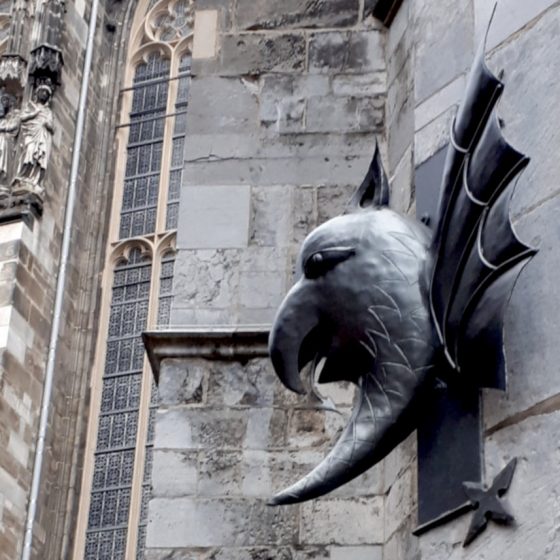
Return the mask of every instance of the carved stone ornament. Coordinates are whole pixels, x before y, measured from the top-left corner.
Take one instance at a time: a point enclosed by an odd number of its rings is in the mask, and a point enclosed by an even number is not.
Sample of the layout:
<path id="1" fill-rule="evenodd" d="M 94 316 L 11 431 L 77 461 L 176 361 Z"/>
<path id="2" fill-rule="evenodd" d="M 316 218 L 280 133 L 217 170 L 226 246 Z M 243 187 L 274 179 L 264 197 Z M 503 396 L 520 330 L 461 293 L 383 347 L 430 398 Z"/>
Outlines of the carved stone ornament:
<path id="1" fill-rule="evenodd" d="M 30 54 L 29 71 L 29 75 L 38 83 L 46 79 L 50 80 L 51 87 L 60 83 L 60 75 L 63 64 L 62 52 L 58 48 L 46 44 L 42 44 L 32 50 Z"/>
<path id="2" fill-rule="evenodd" d="M 5 54 L 0 57 L 0 83 L 5 91 L 15 96 L 20 97 L 24 89 L 27 82 L 27 63 L 19 54 Z"/>
<path id="3" fill-rule="evenodd" d="M 51 150 L 53 130 L 53 117 L 50 105 L 52 90 L 49 84 L 43 83 L 34 90 L 33 98 L 18 114 L 19 127 L 18 138 L 18 154 L 16 174 L 11 186 L 12 195 L 34 194 L 42 199 L 44 192 L 43 180 L 48 163 Z"/>
<path id="4" fill-rule="evenodd" d="M 271 505 L 291 504 L 317 498 L 340 487 L 382 460 L 419 425 L 436 387 L 444 381 L 476 388 L 485 387 L 503 388 L 505 372 L 503 341 L 503 314 L 517 275 L 536 252 L 517 238 L 509 220 L 509 205 L 515 179 L 530 161 L 505 141 L 494 108 L 505 86 L 485 65 L 483 41 L 472 67 L 465 95 L 452 124 L 439 205 L 433 232 L 419 221 L 389 209 L 389 187 L 377 147 L 367 175 L 343 214 L 319 226 L 304 241 L 297 263 L 299 278 L 278 309 L 269 338 L 269 351 L 273 366 L 283 385 L 297 393 L 310 393 L 314 382 L 351 381 L 359 387 L 351 419 L 336 444 L 320 464 L 300 480 L 270 499 Z M 303 383 L 299 372 L 311 363 L 311 378 Z"/>

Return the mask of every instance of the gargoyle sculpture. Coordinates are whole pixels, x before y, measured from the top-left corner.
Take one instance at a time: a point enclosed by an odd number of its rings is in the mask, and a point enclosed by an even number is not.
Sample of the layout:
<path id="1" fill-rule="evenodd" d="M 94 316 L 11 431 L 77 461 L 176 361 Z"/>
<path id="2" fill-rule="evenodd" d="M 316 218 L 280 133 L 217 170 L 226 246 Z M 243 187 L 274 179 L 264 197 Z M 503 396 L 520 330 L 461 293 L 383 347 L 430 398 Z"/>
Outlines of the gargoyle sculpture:
<path id="1" fill-rule="evenodd" d="M 338 442 L 322 462 L 306 476 L 271 499 L 271 505 L 296 503 L 319 497 L 339 487 L 379 462 L 418 426 L 426 402 L 438 379 L 457 380 L 480 387 L 505 388 L 502 328 L 504 310 L 518 274 L 535 252 L 516 237 L 509 218 L 509 204 L 513 189 L 513 181 L 530 160 L 506 143 L 494 108 L 503 90 L 503 84 L 485 65 L 483 43 L 471 69 L 466 94 L 454 119 L 442 182 L 438 214 L 432 231 L 420 222 L 389 209 L 389 187 L 377 148 L 366 178 L 351 201 L 346 213 L 321 225 L 306 238 L 298 258 L 299 278 L 284 300 L 275 319 L 269 341 L 270 356 L 277 375 L 287 388 L 300 394 L 306 391 L 299 372 L 310 362 L 319 383 L 344 380 L 356 383 L 360 390 L 350 419 Z"/>

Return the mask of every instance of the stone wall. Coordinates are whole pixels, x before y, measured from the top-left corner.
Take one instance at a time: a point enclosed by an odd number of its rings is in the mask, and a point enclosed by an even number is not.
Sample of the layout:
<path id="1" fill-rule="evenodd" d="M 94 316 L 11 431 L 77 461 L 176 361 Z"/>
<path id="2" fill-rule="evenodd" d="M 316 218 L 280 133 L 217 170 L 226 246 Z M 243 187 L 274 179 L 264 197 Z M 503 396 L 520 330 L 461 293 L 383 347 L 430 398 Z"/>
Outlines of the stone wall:
<path id="1" fill-rule="evenodd" d="M 265 335 L 277 306 L 293 281 L 295 257 L 304 238 L 316 225 L 341 212 L 367 171 L 377 133 L 385 151 L 383 135 L 386 81 L 382 27 L 364 14 L 361 1 L 311 2 L 198 1 L 206 22 L 216 16 L 219 26 L 212 58 L 194 49 L 184 177 L 179 220 L 172 317 L 180 340 L 194 326 L 212 336 L 213 326 L 261 324 Z M 221 341 L 231 352 L 229 359 L 206 360 L 201 357 L 180 355 L 162 362 L 159 388 L 161 401 L 156 421 L 152 496 L 147 541 L 148 559 L 177 558 L 242 560 L 271 558 L 289 560 L 318 559 L 381 560 L 383 536 L 382 470 L 376 469 L 323 501 L 275 509 L 266 505 L 267 498 L 317 465 L 343 428 L 353 400 L 352 388 L 335 388 L 334 398 L 342 414 L 317 410 L 316 404 L 292 397 L 276 380 L 266 356 L 266 346 L 261 343 L 260 356 L 248 360 L 237 355 L 235 337 Z M 205 30 L 195 25 L 195 35 Z"/>
<path id="2" fill-rule="evenodd" d="M 497 111 L 505 124 L 504 134 L 513 146 L 531 157 L 531 163 L 519 180 L 513 199 L 511 212 L 517 233 L 528 243 L 539 247 L 540 251 L 520 276 L 510 303 L 505 326 L 509 387 L 506 394 L 488 390 L 484 396 L 486 476 L 489 483 L 513 456 L 520 459 L 507 499 L 516 518 L 516 528 L 502 528 L 491 522 L 487 531 L 466 549 L 462 547 L 471 515 L 466 515 L 417 539 L 410 534 L 415 522 L 415 441 L 409 440 L 399 452 L 405 459 L 388 457 L 387 462 L 398 460 L 401 473 L 393 485 L 387 487 L 385 559 L 418 560 L 496 559 L 508 555 L 514 558 L 556 558 L 559 550 L 556 451 L 559 384 L 555 365 L 558 361 L 555 332 L 560 294 L 554 277 L 560 237 L 553 217 L 558 206 L 558 178 L 560 170 L 556 156 L 560 147 L 560 137 L 555 126 L 560 114 L 557 101 L 560 93 L 557 58 L 551 54 L 558 42 L 560 2 L 544 1 L 528 4 L 512 0 L 502 0 L 498 6 L 488 38 L 488 64 L 495 73 L 504 70 L 505 91 Z M 426 161 L 446 144 L 454 111 L 463 94 L 468 69 L 492 11 L 492 2 L 405 2 L 389 32 L 389 38 L 405 13 L 413 77 L 400 95 L 413 100 L 414 132 L 409 141 L 413 143 L 414 167 Z M 389 75 L 392 58 L 397 50 L 387 50 Z M 392 536 L 389 523 L 403 524 Z"/>
<path id="3" fill-rule="evenodd" d="M 202 58 L 194 45 L 192 82 L 190 94 L 185 167 L 177 243 L 178 251 L 172 324 L 201 324 L 270 323 L 278 304 L 292 282 L 293 264 L 300 242 L 313 227 L 340 212 L 365 174 L 373 150 L 374 136 L 383 132 L 386 81 L 382 29 L 372 18 L 364 18 L 358 0 L 339 0 L 335 2 L 239 2 L 207 0 L 197 3 L 199 10 L 213 11 L 219 22 L 215 57 Z M 195 33 L 206 34 L 205 28 L 195 28 Z"/>
<path id="4" fill-rule="evenodd" d="M 555 336 L 560 298 L 555 275 L 559 237 L 554 215 L 558 205 L 558 134 L 560 86 L 556 49 L 560 28 L 560 1 L 528 2 L 501 0 L 487 41 L 489 66 L 496 72 L 503 68 L 506 87 L 499 109 L 509 142 L 533 158 L 513 197 L 512 214 L 519 237 L 541 249 L 517 281 L 504 328 L 510 385 L 506 394 L 490 391 L 484 394 L 486 475 L 489 481 L 514 455 L 520 459 L 508 497 L 517 523 L 513 529 L 492 524 L 468 549 L 461 546 L 471 516 L 465 515 L 418 538 L 411 534 L 416 525 L 416 443 L 413 435 L 378 466 L 339 494 L 308 504 L 271 511 L 263 505 L 267 497 L 316 463 L 339 432 L 341 419 L 292 398 L 277 384 L 264 357 L 215 357 L 176 354 L 161 361 L 161 405 L 156 423 L 154 486 L 147 545 L 149 558 L 280 559 L 457 560 L 513 558 L 554 558 L 558 557 L 557 436 L 560 394 L 555 368 L 559 360 Z M 485 0 L 431 2 L 404 0 L 388 31 L 360 15 L 357 2 L 313 3 L 287 3 L 202 0 L 197 4 L 210 20 L 216 15 L 219 32 L 202 58 L 195 53 L 189 112 L 189 134 L 181 206 L 173 317 L 179 339 L 194 325 L 210 334 L 212 325 L 270 324 L 276 306 L 291 283 L 297 245 L 314 226 L 340 211 L 368 164 L 374 133 L 382 133 L 382 150 L 392 181 L 392 205 L 402 212 L 415 213 L 414 170 L 445 146 L 455 107 L 463 95 L 468 70 L 493 6 Z M 333 395 L 344 413 L 351 404 L 352 393 L 345 387 Z"/>
<path id="5" fill-rule="evenodd" d="M 266 355 L 267 330 L 248 331 L 241 343 L 238 330 L 232 329 L 218 336 L 198 329 L 195 345 L 190 332 L 175 333 L 176 346 L 161 341 L 156 349 L 161 355 L 159 386 L 160 404 L 157 417 L 146 559 L 187 558 L 191 560 L 305 560 L 381 560 L 383 536 L 382 470 L 374 469 L 322 500 L 294 506 L 270 507 L 266 502 L 271 496 L 311 470 L 323 457 L 331 442 L 339 433 L 349 413 L 353 392 L 350 387 L 334 387 L 330 395 L 340 411 L 326 413 L 288 392 L 277 381 Z M 213 359 L 204 358 L 208 347 Z M 200 342 L 207 335 L 210 342 Z"/>

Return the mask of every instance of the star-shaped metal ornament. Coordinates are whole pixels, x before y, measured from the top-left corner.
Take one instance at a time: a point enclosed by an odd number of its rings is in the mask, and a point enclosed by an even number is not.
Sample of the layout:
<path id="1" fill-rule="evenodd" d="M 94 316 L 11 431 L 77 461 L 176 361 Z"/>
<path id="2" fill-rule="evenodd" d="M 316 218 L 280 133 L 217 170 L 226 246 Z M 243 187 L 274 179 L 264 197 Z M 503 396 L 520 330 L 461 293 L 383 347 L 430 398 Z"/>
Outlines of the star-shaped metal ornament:
<path id="1" fill-rule="evenodd" d="M 513 458 L 495 478 L 489 489 L 482 483 L 464 482 L 463 484 L 464 490 L 472 506 L 475 510 L 463 546 L 468 546 L 479 534 L 485 530 L 490 519 L 499 524 L 506 525 L 513 523 L 514 517 L 508 510 L 501 498 L 509 489 L 517 463 L 517 459 Z"/>

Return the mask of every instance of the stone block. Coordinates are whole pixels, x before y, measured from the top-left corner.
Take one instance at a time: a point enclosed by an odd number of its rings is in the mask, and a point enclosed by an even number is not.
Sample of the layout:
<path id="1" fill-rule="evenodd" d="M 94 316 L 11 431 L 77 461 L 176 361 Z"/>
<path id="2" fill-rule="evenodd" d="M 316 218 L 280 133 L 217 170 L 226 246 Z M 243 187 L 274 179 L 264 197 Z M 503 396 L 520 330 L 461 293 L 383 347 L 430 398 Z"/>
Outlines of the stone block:
<path id="1" fill-rule="evenodd" d="M 515 225 L 516 231 L 522 240 L 539 247 L 539 252 L 528 264 L 519 277 L 507 309 L 504 329 L 505 337 L 506 360 L 508 372 L 508 388 L 506 393 L 491 390 L 486 393 L 484 406 L 486 427 L 490 428 L 510 417 L 517 415 L 560 392 L 560 383 L 556 374 L 556 365 L 560 359 L 560 349 L 556 339 L 556 326 L 560 311 L 560 298 L 557 277 L 560 264 L 559 239 L 557 224 L 557 217 L 560 210 L 560 197 L 556 196 L 517 221 Z M 516 196 L 522 195 L 519 189 L 531 187 L 519 184 Z"/>
<path id="2" fill-rule="evenodd" d="M 391 56 L 395 51 L 403 36 L 408 33 L 410 22 L 411 2 L 405 1 L 400 6 L 388 30 L 386 40 L 386 51 L 388 56 Z"/>
<path id="3" fill-rule="evenodd" d="M 160 373 L 160 380 L 158 388 L 159 403 L 163 406 L 175 405 L 179 404 L 188 405 L 190 404 L 199 405 L 205 401 L 205 379 L 208 369 L 208 362 L 201 360 L 189 360 L 169 358 L 162 361 Z"/>
<path id="4" fill-rule="evenodd" d="M 384 511 L 384 531 L 385 539 L 388 539 L 399 527 L 408 516 L 415 510 L 416 503 L 416 465 L 412 465 L 405 469 L 402 473 L 394 482 L 385 498 Z"/>
<path id="5" fill-rule="evenodd" d="M 415 130 L 418 131 L 427 125 L 444 112 L 453 107 L 458 106 L 465 94 L 466 82 L 466 75 L 461 75 L 445 86 L 439 91 L 415 108 L 414 116 L 415 120 Z"/>
<path id="6" fill-rule="evenodd" d="M 327 499 L 304 503 L 301 508 L 301 516 L 300 539 L 303 544 L 363 545 L 383 543 L 383 498 L 379 496 L 357 499 Z"/>
<path id="7" fill-rule="evenodd" d="M 560 34 L 560 7 L 554 7 L 547 12 L 547 16 L 540 19 L 490 56 L 489 66 L 495 71 L 503 68 L 505 72 L 504 80 L 506 85 L 498 110 L 505 123 L 504 133 L 509 142 L 517 149 L 531 157 L 531 162 L 520 178 L 512 204 L 512 215 L 516 216 L 529 211 L 558 192 L 558 166 L 556 158 L 550 155 L 560 152 L 560 138 L 557 131 L 556 123 L 560 117 L 560 106 L 557 101 L 560 96 L 560 57 L 550 57 L 550 46 Z M 527 60 L 527 53 L 531 53 L 530 61 Z"/>
<path id="8" fill-rule="evenodd" d="M 251 188 L 247 185 L 189 187 L 183 190 L 181 197 L 178 237 L 177 244 L 180 249 L 205 249 L 242 248 L 248 246 L 249 224 L 251 208 Z"/>
<path id="9" fill-rule="evenodd" d="M 300 154 L 293 157 L 272 157 L 235 160 L 217 160 L 210 163 L 188 163 L 184 169 L 184 180 L 186 184 L 213 185 L 240 185 L 257 184 L 262 186 L 291 184 L 296 185 L 326 185 L 355 184 L 356 177 L 360 177 L 362 169 L 367 169 L 371 159 L 371 150 L 367 156 L 355 155 L 307 155 L 303 149 Z M 413 119 L 410 120 L 413 128 Z"/>
<path id="10" fill-rule="evenodd" d="M 473 30 L 474 18 L 471 2 L 464 2 L 458 5 L 454 0 L 445 0 L 435 3 L 428 0 L 421 0 L 414 3 L 415 37 L 416 48 L 415 55 L 415 73 L 414 80 L 416 105 L 421 102 L 470 68 L 474 52 Z"/>
<path id="11" fill-rule="evenodd" d="M 308 409 L 297 409 L 292 411 L 288 428 L 288 446 L 293 448 L 300 449 L 307 447 L 318 447 L 333 443 L 335 439 L 341 434 L 347 420 L 343 414 L 339 414 L 331 411 L 327 411 Z"/>
<path id="12" fill-rule="evenodd" d="M 349 201 L 365 176 L 369 166 L 369 162 L 361 166 L 360 172 L 357 172 L 353 182 L 349 184 L 335 187 L 319 187 L 317 190 L 317 221 L 318 225 L 326 221 L 343 213 Z"/>
<path id="13" fill-rule="evenodd" d="M 414 135 L 414 161 L 416 167 L 428 159 L 449 142 L 449 133 L 452 122 L 455 115 L 455 108 L 454 106 L 441 114 Z"/>
<path id="14" fill-rule="evenodd" d="M 279 185 L 264 188 L 260 187 L 253 187 L 251 200 L 252 206 L 250 229 L 250 241 L 251 245 L 268 246 L 285 246 L 291 242 L 291 230 L 292 220 L 290 214 L 290 210 L 292 206 L 292 187 Z"/>
<path id="15" fill-rule="evenodd" d="M 379 71 L 369 74 L 348 75 L 344 74 L 333 76 L 332 81 L 332 88 L 334 96 L 364 97 L 368 97 L 384 95 L 386 91 L 386 73 L 382 71 Z"/>
<path id="16" fill-rule="evenodd" d="M 150 521 L 148 527 L 147 548 L 163 547 L 167 548 L 220 546 L 243 547 L 273 545 L 291 545 L 297 530 L 297 508 L 271 508 L 262 500 L 236 499 L 195 500 L 188 498 L 171 499 L 157 498 L 150 502 Z"/>
<path id="17" fill-rule="evenodd" d="M 194 75 L 215 74 L 222 76 L 254 76 L 270 72 L 302 73 L 305 67 L 306 43 L 304 35 L 300 33 L 246 33 L 231 35 L 222 35 L 219 55 L 216 60 L 193 61 L 193 71 Z"/>
<path id="18" fill-rule="evenodd" d="M 377 30 L 355 32 L 324 32 L 311 35 L 309 46 L 309 53 L 308 68 L 310 73 L 352 73 L 365 74 L 385 69 L 385 65 L 383 41 L 383 34 Z"/>
<path id="19" fill-rule="evenodd" d="M 271 408 L 252 408 L 244 411 L 247 424 L 245 437 L 243 443 L 243 447 L 247 449 L 255 449 L 280 448 L 286 445 L 287 411 Z"/>
<path id="20" fill-rule="evenodd" d="M 390 201 L 390 206 L 399 212 L 406 213 L 410 210 L 412 200 L 414 196 L 413 187 L 413 154 L 410 146 L 405 152 L 403 156 L 397 165 L 393 175 L 390 181 L 391 186 Z"/>
<path id="21" fill-rule="evenodd" d="M 247 136 L 251 130 L 255 130 L 257 126 L 258 105 L 257 100 L 252 91 L 238 78 L 210 76 L 208 77 L 195 77 L 191 80 L 189 99 L 190 99 L 187 126 L 187 135 L 200 133 L 212 135 L 243 132 Z M 189 148 L 192 143 L 186 142 L 186 157 L 189 158 Z"/>
<path id="22" fill-rule="evenodd" d="M 381 132 L 384 122 L 385 97 L 355 97 L 341 98 L 324 96 L 309 99 L 307 104 L 306 127 L 307 132 L 327 132 L 331 131 L 354 132 Z"/>
<path id="23" fill-rule="evenodd" d="M 153 465 L 151 481 L 152 487 L 152 497 L 157 498 L 166 497 L 171 498 L 194 495 L 197 493 L 197 482 L 200 476 L 197 453 L 176 451 L 172 450 L 161 450 L 155 449 L 153 456 Z"/>
<path id="24" fill-rule="evenodd" d="M 241 448 L 245 440 L 249 419 L 246 410 L 225 409 L 196 409 L 183 407 L 166 410 L 158 410 L 156 417 L 155 449 L 171 449 L 192 450 L 214 448 Z"/>
<path id="25" fill-rule="evenodd" d="M 359 18 L 360 4 L 359 0 L 321 0 L 317 2 L 302 2 L 298 0 L 285 0 L 279 4 L 268 0 L 239 0 L 237 4 L 236 17 L 237 26 L 241 29 L 251 30 L 297 28 L 346 27 L 355 25 Z"/>
<path id="26" fill-rule="evenodd" d="M 383 560 L 383 547 L 379 545 L 377 546 L 345 546 L 344 547 L 338 546 L 329 547 L 329 560 Z"/>
<path id="27" fill-rule="evenodd" d="M 414 141 L 414 110 L 412 96 L 409 95 L 400 109 L 391 119 L 391 123 L 388 127 L 388 152 L 389 174 L 394 170 Z"/>
<path id="28" fill-rule="evenodd" d="M 520 2 L 513 0 L 501 0 L 497 6 L 495 15 L 489 30 L 487 42 L 487 49 L 491 50 L 504 41 L 516 32 L 526 26 L 556 3 L 556 0 L 535 0 L 531 2 Z M 484 0 L 474 0 L 475 36 L 477 43 L 482 40 L 487 28 L 493 8 L 493 4 Z"/>
<path id="29" fill-rule="evenodd" d="M 255 359 L 243 364 L 239 362 L 223 362 L 215 363 L 211 368 L 208 383 L 208 404 L 215 406 L 271 406 L 278 400 L 277 393 L 281 393 L 281 387 L 275 375 L 272 371 L 271 365 L 268 359 Z"/>
<path id="30" fill-rule="evenodd" d="M 206 309 L 223 309 L 231 307 L 238 284 L 240 255 L 238 249 L 222 250 L 184 250 L 179 248 L 175 266 L 174 283 L 174 308 L 185 307 L 195 308 L 202 313 Z"/>
<path id="31" fill-rule="evenodd" d="M 292 217 L 293 223 L 293 237 L 292 241 L 296 244 L 302 243 L 305 238 L 317 225 L 317 212 L 316 189 L 309 187 L 294 188 L 293 199 Z"/>
<path id="32" fill-rule="evenodd" d="M 274 271 L 269 272 L 265 271 L 249 271 L 240 273 L 239 298 L 240 305 L 246 308 L 262 308 L 269 309 L 279 306 L 287 290 L 285 275 Z"/>
<path id="33" fill-rule="evenodd" d="M 217 10 L 199 10 L 195 11 L 195 19 L 193 35 L 193 42 L 192 53 L 193 59 L 204 59 L 216 57 L 218 21 L 219 19 Z"/>

